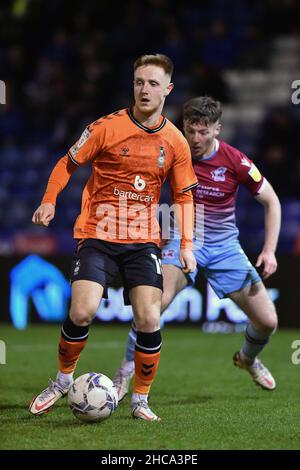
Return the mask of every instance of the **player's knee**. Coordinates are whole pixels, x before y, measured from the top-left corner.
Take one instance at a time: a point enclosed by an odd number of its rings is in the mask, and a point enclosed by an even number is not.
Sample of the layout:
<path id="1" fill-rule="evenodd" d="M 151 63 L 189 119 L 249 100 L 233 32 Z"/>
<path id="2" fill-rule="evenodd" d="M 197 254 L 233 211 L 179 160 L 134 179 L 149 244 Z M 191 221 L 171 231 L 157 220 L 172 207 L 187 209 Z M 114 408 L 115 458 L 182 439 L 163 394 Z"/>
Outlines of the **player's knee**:
<path id="1" fill-rule="evenodd" d="M 159 329 L 160 327 L 160 317 L 158 313 L 159 312 L 157 312 L 146 311 L 141 314 L 135 316 L 135 321 L 137 329 L 137 330 L 145 332 L 153 332 Z"/>
<path id="2" fill-rule="evenodd" d="M 277 328 L 278 324 L 278 318 L 276 312 L 274 311 L 272 315 L 269 317 L 267 325 L 269 329 L 271 334 L 275 332 Z"/>
<path id="3" fill-rule="evenodd" d="M 91 324 L 94 314 L 86 309 L 84 308 L 75 308 L 70 311 L 70 317 L 73 323 L 78 326 L 87 326 Z"/>
<path id="4" fill-rule="evenodd" d="M 261 328 L 263 329 L 265 333 L 270 335 L 274 333 L 276 331 L 278 324 L 278 319 L 274 306 L 274 308 L 269 311 L 267 315 L 266 314 L 261 322 Z"/>

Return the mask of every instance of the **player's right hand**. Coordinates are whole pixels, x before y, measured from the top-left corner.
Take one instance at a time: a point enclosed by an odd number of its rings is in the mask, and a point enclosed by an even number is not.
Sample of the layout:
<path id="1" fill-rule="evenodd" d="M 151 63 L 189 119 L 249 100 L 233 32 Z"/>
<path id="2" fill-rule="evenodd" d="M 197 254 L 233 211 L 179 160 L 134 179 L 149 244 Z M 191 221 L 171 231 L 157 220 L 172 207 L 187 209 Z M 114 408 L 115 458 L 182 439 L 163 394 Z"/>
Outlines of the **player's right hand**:
<path id="1" fill-rule="evenodd" d="M 55 212 L 55 207 L 53 204 L 49 203 L 42 203 L 34 213 L 32 218 L 32 222 L 35 224 L 47 227 L 52 219 L 54 218 Z"/>
<path id="2" fill-rule="evenodd" d="M 277 268 L 277 262 L 274 251 L 262 251 L 258 257 L 257 261 L 255 266 L 258 268 L 261 268 L 262 273 L 261 275 L 263 279 L 265 279 L 269 278 L 272 274 L 276 272 Z"/>
<path id="3" fill-rule="evenodd" d="M 182 267 L 182 272 L 186 274 L 195 271 L 197 266 L 197 262 L 196 262 L 193 250 L 187 249 L 182 249 L 181 248 L 179 257 Z"/>

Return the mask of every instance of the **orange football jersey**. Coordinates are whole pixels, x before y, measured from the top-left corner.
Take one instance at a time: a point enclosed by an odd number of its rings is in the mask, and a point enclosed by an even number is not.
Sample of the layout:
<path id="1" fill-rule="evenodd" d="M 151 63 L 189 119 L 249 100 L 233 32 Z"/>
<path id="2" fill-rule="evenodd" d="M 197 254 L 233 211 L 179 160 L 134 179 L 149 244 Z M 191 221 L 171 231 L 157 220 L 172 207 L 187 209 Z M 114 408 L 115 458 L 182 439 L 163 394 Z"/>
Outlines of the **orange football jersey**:
<path id="1" fill-rule="evenodd" d="M 79 139 L 70 149 L 67 156 L 60 160 L 50 176 L 46 192 L 42 202 L 56 203 L 56 197 L 68 181 L 71 174 L 78 165 L 92 162 L 92 173 L 83 191 L 81 212 L 76 221 L 74 228 L 75 239 L 96 238 L 118 243 L 140 243 L 153 242 L 159 245 L 160 231 L 156 215 L 162 185 L 168 175 L 170 179 L 174 201 L 181 205 L 192 205 L 192 194 L 189 190 L 198 184 L 192 165 L 189 146 L 181 132 L 168 120 L 162 116 L 157 126 L 150 128 L 141 125 L 134 117 L 129 109 L 124 109 L 101 118 L 88 126 Z M 190 237 L 183 234 L 183 246 L 185 239 L 190 241 Z"/>

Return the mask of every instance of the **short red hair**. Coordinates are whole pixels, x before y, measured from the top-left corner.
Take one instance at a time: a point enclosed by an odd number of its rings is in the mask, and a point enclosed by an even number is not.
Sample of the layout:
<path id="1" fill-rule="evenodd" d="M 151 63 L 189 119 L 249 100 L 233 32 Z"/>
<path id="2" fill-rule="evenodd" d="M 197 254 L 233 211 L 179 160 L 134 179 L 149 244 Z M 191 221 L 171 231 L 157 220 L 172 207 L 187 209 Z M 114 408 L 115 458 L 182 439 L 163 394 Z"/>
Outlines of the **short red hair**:
<path id="1" fill-rule="evenodd" d="M 171 77 L 174 69 L 174 67 L 173 63 L 169 57 L 163 54 L 154 54 L 150 55 L 143 55 L 138 58 L 134 63 L 134 71 L 135 73 L 136 69 L 142 66 L 153 65 L 160 67 L 165 71 L 165 73 Z"/>

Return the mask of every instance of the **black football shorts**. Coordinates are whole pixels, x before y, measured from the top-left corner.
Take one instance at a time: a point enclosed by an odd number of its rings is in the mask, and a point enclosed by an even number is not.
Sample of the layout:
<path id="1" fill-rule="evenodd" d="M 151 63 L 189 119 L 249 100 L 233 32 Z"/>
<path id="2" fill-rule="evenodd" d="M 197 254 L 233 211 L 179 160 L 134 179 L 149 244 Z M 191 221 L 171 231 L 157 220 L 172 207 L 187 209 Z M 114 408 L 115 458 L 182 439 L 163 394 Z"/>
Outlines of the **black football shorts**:
<path id="1" fill-rule="evenodd" d="M 163 290 L 163 281 L 161 265 L 161 250 L 153 243 L 138 243 L 128 244 L 112 243 L 97 239 L 87 239 L 79 243 L 72 261 L 71 274 L 71 283 L 77 280 L 90 280 L 99 283 L 104 289 L 104 293 L 103 297 L 107 299 L 107 290 L 119 271 L 123 280 L 124 290 L 124 301 L 126 305 L 130 304 L 128 293 L 131 288 L 141 285 L 146 285 L 156 287 Z"/>

